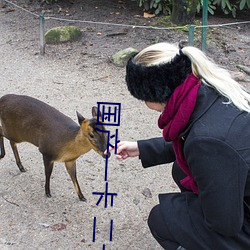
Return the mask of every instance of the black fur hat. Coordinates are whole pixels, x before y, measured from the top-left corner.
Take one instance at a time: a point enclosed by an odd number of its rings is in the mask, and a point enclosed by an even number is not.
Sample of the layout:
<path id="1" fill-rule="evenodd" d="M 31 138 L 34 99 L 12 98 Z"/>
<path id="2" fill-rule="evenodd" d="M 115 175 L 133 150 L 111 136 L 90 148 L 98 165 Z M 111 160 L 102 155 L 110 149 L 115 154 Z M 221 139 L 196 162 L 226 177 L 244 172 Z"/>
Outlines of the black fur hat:
<path id="1" fill-rule="evenodd" d="M 138 99 L 144 101 L 160 103 L 165 103 L 170 96 L 173 92 L 175 88 L 181 84 L 191 72 L 191 60 L 180 51 L 181 53 L 176 55 L 170 62 L 163 64 L 151 66 L 146 66 L 139 64 L 135 64 L 133 59 L 135 55 L 130 58 L 127 64 L 126 69 L 126 81 L 128 89 L 133 96 Z"/>

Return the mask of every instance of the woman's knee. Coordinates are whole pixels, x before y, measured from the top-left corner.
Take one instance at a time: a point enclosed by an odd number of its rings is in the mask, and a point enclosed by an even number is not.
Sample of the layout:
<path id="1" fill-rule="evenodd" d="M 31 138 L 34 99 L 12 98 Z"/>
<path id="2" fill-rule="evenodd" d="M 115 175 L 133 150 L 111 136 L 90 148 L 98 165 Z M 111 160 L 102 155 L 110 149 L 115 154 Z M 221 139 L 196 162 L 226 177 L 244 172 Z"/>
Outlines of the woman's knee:
<path id="1" fill-rule="evenodd" d="M 166 238 L 165 234 L 167 233 L 167 229 L 163 220 L 163 217 L 160 210 L 160 206 L 159 204 L 152 208 L 152 209 L 149 215 L 148 220 L 148 225 L 152 234 L 157 240 L 157 241 L 161 241 L 165 239 Z"/>
<path id="2" fill-rule="evenodd" d="M 180 244 L 176 243 L 174 239 L 168 229 L 165 223 L 162 215 L 160 210 L 160 206 L 159 204 L 152 208 L 152 209 L 149 215 L 148 220 L 148 225 L 153 236 L 164 249 L 172 249 L 176 250 L 179 245 Z"/>
<path id="3" fill-rule="evenodd" d="M 157 227 L 158 223 L 157 223 L 159 219 L 160 213 L 159 215 L 160 211 L 160 206 L 159 204 L 154 207 L 152 209 L 149 215 L 148 220 L 148 225 L 152 233 L 152 229 L 154 232 Z"/>

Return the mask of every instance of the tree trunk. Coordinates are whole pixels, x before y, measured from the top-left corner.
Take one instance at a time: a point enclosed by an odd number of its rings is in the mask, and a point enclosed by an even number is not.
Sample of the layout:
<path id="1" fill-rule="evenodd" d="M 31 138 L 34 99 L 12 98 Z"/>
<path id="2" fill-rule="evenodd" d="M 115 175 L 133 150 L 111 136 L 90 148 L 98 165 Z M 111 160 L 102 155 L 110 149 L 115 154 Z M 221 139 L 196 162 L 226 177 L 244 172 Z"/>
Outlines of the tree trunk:
<path id="1" fill-rule="evenodd" d="M 195 16 L 196 12 L 196 8 L 198 3 L 198 0 L 173 0 L 173 5 L 172 9 L 171 18 L 172 23 L 179 25 L 193 24 Z"/>

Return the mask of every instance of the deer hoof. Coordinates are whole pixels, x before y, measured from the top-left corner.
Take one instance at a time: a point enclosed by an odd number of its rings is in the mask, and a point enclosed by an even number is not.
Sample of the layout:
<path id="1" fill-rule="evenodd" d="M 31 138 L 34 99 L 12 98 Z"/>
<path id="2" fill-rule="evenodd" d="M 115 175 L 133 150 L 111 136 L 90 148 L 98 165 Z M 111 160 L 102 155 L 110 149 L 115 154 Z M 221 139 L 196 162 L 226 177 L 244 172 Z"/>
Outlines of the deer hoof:
<path id="1" fill-rule="evenodd" d="M 46 195 L 49 199 L 50 198 L 52 197 L 50 193 L 46 193 Z"/>
<path id="2" fill-rule="evenodd" d="M 79 201 L 83 201 L 86 202 L 88 200 L 83 196 L 78 198 L 81 200 Z"/>

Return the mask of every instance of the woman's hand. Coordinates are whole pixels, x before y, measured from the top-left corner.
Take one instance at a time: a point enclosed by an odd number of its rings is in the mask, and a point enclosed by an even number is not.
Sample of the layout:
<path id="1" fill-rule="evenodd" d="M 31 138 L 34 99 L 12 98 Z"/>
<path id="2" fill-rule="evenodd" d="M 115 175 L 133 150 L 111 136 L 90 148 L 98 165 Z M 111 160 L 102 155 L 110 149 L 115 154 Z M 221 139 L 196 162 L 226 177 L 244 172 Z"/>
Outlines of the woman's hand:
<path id="1" fill-rule="evenodd" d="M 134 157 L 139 156 L 139 151 L 137 142 L 122 141 L 117 144 L 117 151 L 116 158 L 119 160 L 123 160 L 129 157 Z M 109 148 L 109 152 L 113 151 L 116 149 L 111 147 Z"/>

